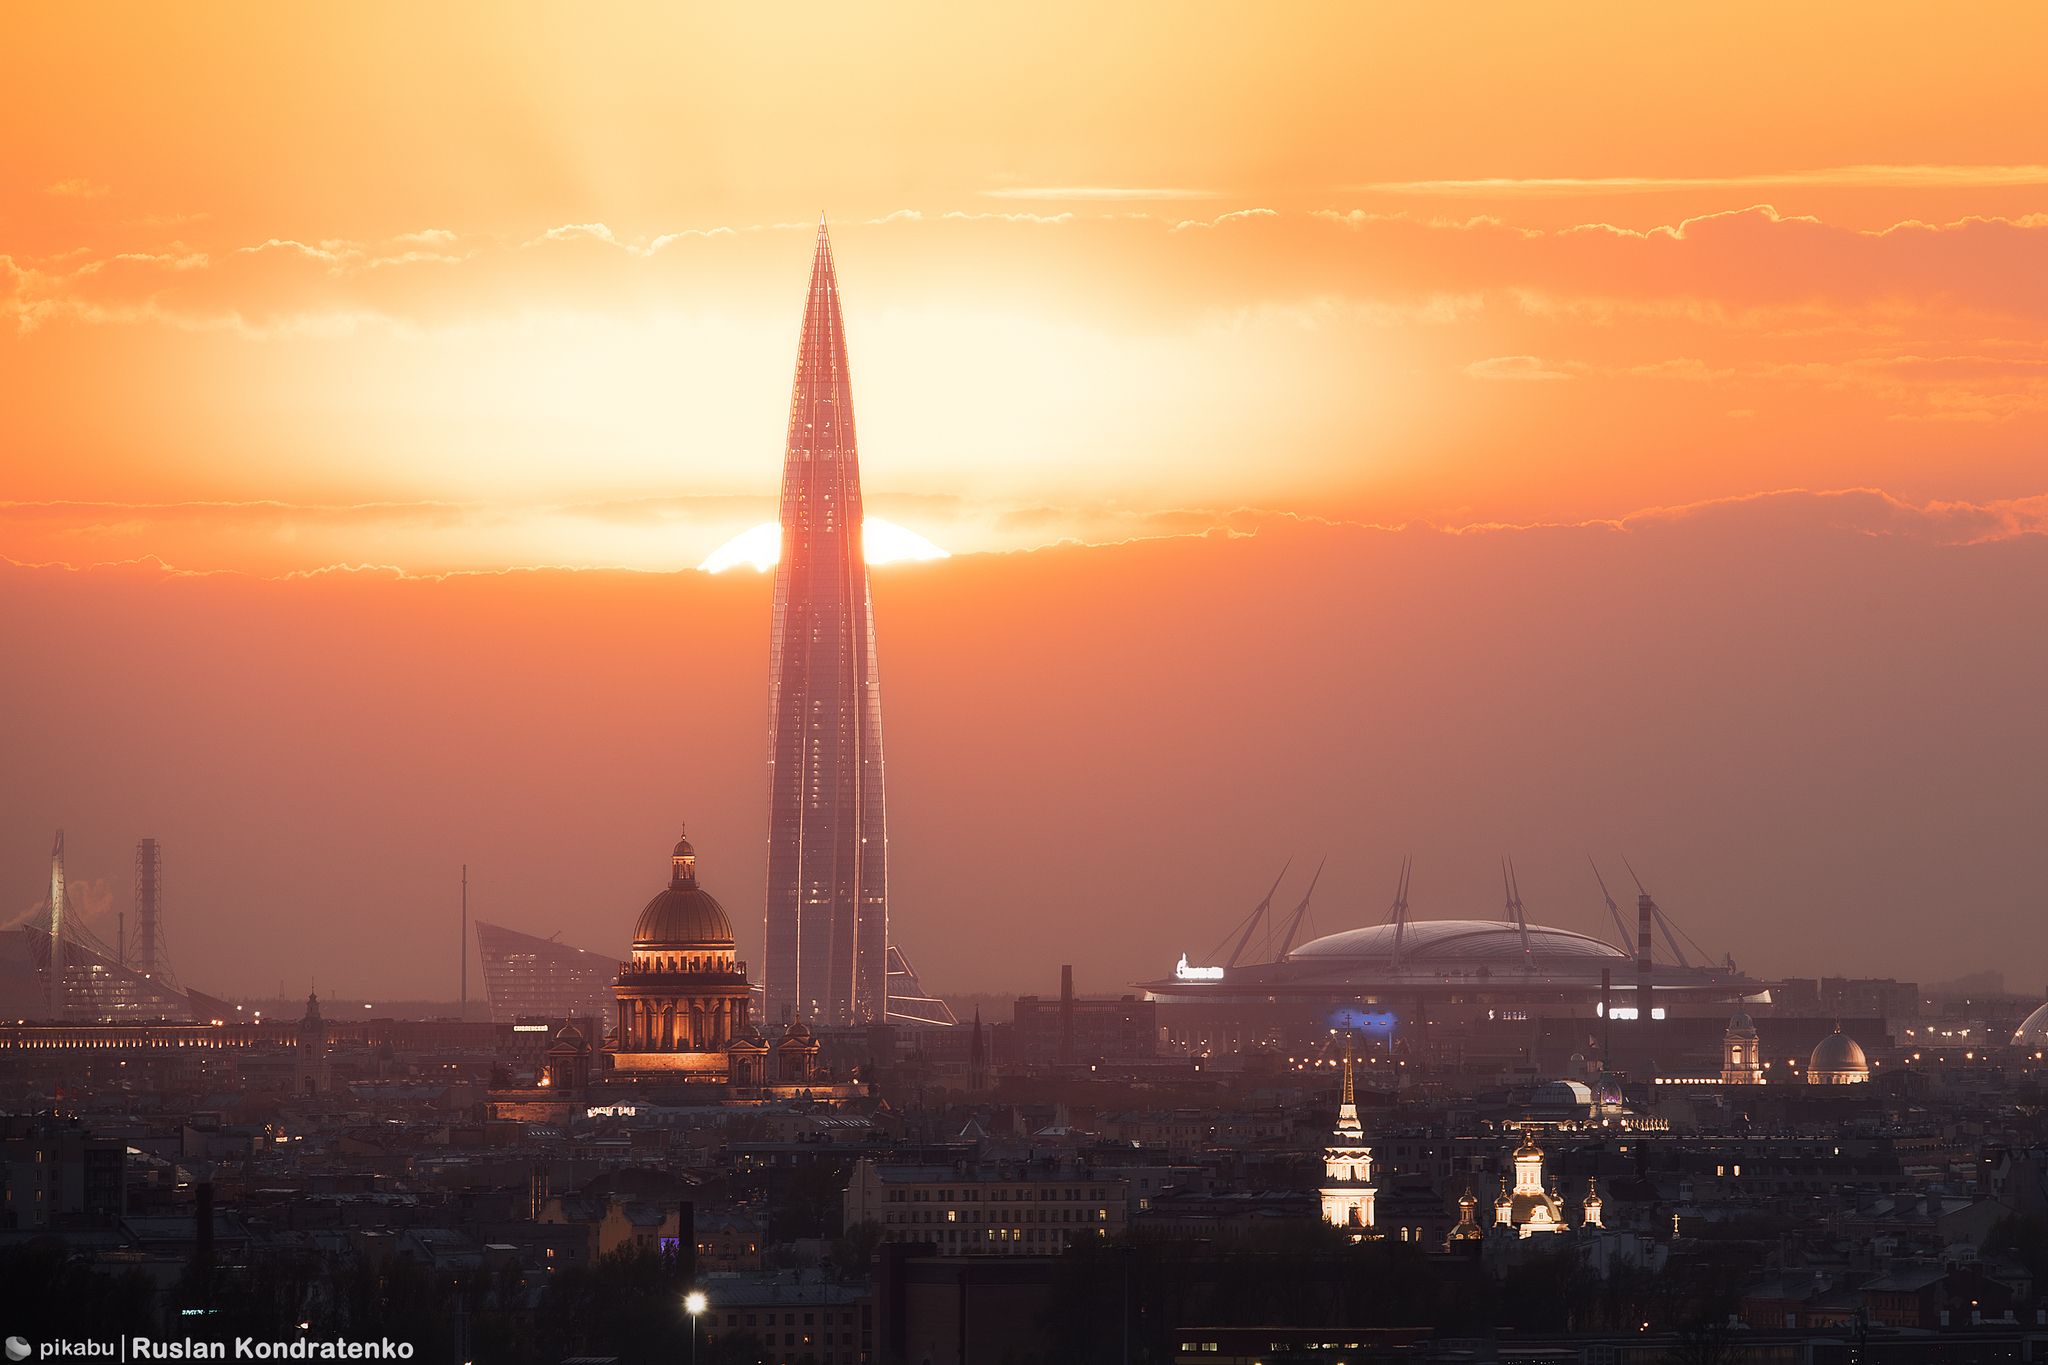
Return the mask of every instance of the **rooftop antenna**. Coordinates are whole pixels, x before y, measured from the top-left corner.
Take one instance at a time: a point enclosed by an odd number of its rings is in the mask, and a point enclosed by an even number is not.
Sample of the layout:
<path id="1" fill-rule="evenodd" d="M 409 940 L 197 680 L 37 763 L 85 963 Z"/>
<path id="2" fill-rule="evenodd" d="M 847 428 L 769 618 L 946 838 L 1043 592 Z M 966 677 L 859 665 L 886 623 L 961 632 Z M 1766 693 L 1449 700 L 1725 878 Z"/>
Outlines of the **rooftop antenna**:
<path id="1" fill-rule="evenodd" d="M 1604 884 L 1604 879 L 1598 871 L 1597 866 L 1588 854 L 1589 865 L 1594 871 L 1608 909 L 1613 919 L 1619 937 L 1618 942 L 1625 953 L 1629 942 L 1629 935 L 1625 924 L 1616 905 Z"/>
<path id="2" fill-rule="evenodd" d="M 1514 877 L 1510 860 L 1503 856 L 1502 863 L 1504 890 L 1506 897 L 1506 918 L 1518 926 L 1523 953 L 1523 964 L 1526 969 L 1533 970 L 1534 966 L 1524 908 L 1519 896 L 1518 880 Z"/>
<path id="3" fill-rule="evenodd" d="M 1391 914 L 1395 930 L 1391 967 L 1396 970 L 1400 967 L 1403 951 L 1403 941 L 1408 913 L 1408 894 L 1412 864 L 1412 855 L 1404 855 Z"/>
<path id="4" fill-rule="evenodd" d="M 1651 900 L 1650 906 L 1653 917 L 1668 946 L 1681 967 L 1689 968 L 1689 962 L 1673 935 L 1671 926 L 1661 909 Z M 1637 877 L 1638 888 L 1645 897 L 1649 896 Z M 1628 867 L 1632 877 L 1635 877 L 1632 867 Z M 1628 860 L 1624 859 L 1626 867 Z"/>
<path id="5" fill-rule="evenodd" d="M 1258 924 L 1269 915 L 1272 900 L 1291 863 L 1290 857 L 1266 895 L 1255 908 L 1235 948 L 1226 963 L 1226 967 L 1235 968 L 1238 962 Z"/>
<path id="6" fill-rule="evenodd" d="M 1290 921 L 1287 931 L 1275 960 L 1284 960 L 1302 920 L 1309 908 L 1314 888 L 1327 861 L 1327 855 L 1320 863 L 1308 889 Z"/>

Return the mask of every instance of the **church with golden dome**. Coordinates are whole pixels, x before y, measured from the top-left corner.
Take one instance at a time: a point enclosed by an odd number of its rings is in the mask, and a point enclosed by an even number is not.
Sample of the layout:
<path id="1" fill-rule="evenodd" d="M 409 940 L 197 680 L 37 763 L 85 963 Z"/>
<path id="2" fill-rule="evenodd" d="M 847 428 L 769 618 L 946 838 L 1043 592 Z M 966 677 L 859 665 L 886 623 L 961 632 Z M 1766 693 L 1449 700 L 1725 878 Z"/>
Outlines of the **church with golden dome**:
<path id="1" fill-rule="evenodd" d="M 1522 1143 L 1513 1154 L 1514 1182 L 1511 1190 L 1504 1188 L 1496 1202 L 1495 1226 L 1514 1230 L 1522 1239 L 1538 1234 L 1568 1230 L 1563 1205 L 1555 1193 L 1544 1188 L 1544 1154 L 1531 1133 L 1525 1131 Z"/>
<path id="2" fill-rule="evenodd" d="M 1809 1059 L 1807 1078 L 1808 1084 L 1825 1085 L 1866 1083 L 1870 1080 L 1871 1070 L 1865 1053 L 1854 1040 L 1843 1033 L 1838 1021 L 1833 1032 L 1816 1046 Z"/>
<path id="3" fill-rule="evenodd" d="M 685 836 L 673 846 L 669 884 L 645 904 L 635 925 L 631 954 L 614 985 L 615 1019 L 608 1048 L 614 1071 L 680 1079 L 726 1082 L 730 1077 L 729 1058 L 736 1042 L 743 1057 L 766 1050 L 749 1024 L 750 995 L 745 963 L 737 960 L 732 925 L 722 905 L 699 884 L 695 848 Z"/>
<path id="4" fill-rule="evenodd" d="M 805 1022 L 796 1019 L 769 1039 L 751 1016 L 754 1008 L 746 963 L 738 959 L 731 920 L 718 900 L 700 883 L 696 848 L 685 835 L 671 849 L 668 883 L 644 905 L 635 923 L 631 953 L 613 984 L 611 1017 L 562 1026 L 533 1086 L 493 1088 L 488 1096 L 493 1117 L 561 1121 L 593 1103 L 616 1103 L 623 1092 L 672 1100 L 680 1087 L 690 1088 L 690 1103 L 755 1103 L 783 1099 L 841 1100 L 859 1097 L 864 1088 L 850 1077 L 835 1077 L 819 1064 L 821 1045 Z"/>

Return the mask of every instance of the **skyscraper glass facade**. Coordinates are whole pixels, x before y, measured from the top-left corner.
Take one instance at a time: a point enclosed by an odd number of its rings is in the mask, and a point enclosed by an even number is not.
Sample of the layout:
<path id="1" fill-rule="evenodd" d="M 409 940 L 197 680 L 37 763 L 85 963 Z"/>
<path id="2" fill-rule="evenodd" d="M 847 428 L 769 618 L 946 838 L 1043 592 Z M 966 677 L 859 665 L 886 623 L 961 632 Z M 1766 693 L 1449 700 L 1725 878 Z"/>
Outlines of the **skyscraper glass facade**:
<path id="1" fill-rule="evenodd" d="M 771 815 L 766 912 L 766 1021 L 771 1026 L 791 1017 L 824 1024 L 880 1023 L 886 1012 L 888 934 L 885 819 L 878 669 L 869 581 L 862 543 L 863 507 L 843 322 L 829 237 L 820 223 L 794 381 L 780 502 L 781 554 L 776 573 L 771 640 Z"/>

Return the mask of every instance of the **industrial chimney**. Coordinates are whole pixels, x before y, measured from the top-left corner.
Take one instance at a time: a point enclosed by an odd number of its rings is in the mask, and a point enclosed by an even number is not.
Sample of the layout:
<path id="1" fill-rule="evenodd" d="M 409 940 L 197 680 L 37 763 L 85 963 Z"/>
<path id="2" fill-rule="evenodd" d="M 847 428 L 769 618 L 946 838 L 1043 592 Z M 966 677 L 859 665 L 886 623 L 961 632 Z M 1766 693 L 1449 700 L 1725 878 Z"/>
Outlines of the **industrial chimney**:
<path id="1" fill-rule="evenodd" d="M 1071 965 L 1063 965 L 1059 1023 L 1060 1030 L 1057 1057 L 1059 1065 L 1070 1066 L 1075 1064 L 1073 969 Z"/>
<path id="2" fill-rule="evenodd" d="M 1646 1025 L 1652 1018 L 1651 994 L 1652 950 L 1652 921 L 1655 907 L 1651 897 L 1646 891 L 1639 894 L 1639 926 L 1637 962 L 1637 994 L 1638 1022 Z"/>

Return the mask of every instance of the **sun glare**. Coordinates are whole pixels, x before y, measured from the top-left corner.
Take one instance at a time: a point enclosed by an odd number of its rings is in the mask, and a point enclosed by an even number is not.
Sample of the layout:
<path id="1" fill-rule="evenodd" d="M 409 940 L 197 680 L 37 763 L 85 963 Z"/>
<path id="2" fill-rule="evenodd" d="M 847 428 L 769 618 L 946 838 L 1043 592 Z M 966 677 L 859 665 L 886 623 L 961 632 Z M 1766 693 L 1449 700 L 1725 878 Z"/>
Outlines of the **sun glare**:
<path id="1" fill-rule="evenodd" d="M 725 543 L 698 566 L 703 571 L 717 573 L 739 564 L 750 564 L 758 571 L 764 571 L 779 561 L 780 529 L 778 523 L 766 523 L 751 528 Z"/>
<path id="2" fill-rule="evenodd" d="M 862 526 L 866 561 L 872 565 L 907 559 L 921 560 L 950 557 L 949 553 L 921 535 L 878 518 L 868 517 Z M 781 531 L 778 523 L 764 523 L 746 531 L 728 541 L 698 566 L 703 571 L 716 573 L 740 564 L 749 564 L 758 571 L 765 571 L 779 561 Z"/>

